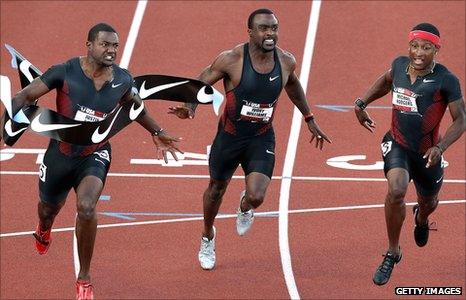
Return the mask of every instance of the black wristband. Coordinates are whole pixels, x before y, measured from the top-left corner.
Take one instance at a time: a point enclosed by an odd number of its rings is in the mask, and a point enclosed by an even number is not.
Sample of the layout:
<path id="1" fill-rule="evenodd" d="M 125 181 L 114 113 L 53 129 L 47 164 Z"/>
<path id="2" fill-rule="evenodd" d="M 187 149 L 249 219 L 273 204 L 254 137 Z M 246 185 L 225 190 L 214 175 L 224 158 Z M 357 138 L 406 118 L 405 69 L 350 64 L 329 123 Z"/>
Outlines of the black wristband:
<path id="1" fill-rule="evenodd" d="M 153 136 L 158 136 L 163 130 L 163 128 L 159 128 L 161 129 L 156 130 L 150 134 Z"/>
<path id="2" fill-rule="evenodd" d="M 367 106 L 367 104 L 359 98 L 357 98 L 354 103 L 356 103 L 354 104 L 362 110 L 366 110 L 365 109 Z"/>

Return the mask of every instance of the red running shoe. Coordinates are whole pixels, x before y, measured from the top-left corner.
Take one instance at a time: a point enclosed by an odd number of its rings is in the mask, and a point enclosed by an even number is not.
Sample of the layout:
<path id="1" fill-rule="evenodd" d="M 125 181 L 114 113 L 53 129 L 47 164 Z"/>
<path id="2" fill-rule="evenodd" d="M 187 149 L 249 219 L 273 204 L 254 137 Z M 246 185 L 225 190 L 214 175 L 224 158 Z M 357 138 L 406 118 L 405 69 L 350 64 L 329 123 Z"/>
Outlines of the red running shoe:
<path id="1" fill-rule="evenodd" d="M 41 231 L 39 225 L 37 225 L 35 233 L 32 234 L 35 238 L 35 245 L 37 252 L 41 255 L 46 254 L 48 250 L 51 243 L 51 227 L 49 230 L 45 231 Z"/>
<path id="2" fill-rule="evenodd" d="M 79 300 L 93 300 L 94 298 L 93 292 L 93 288 L 92 284 L 88 281 L 78 279 L 76 282 L 76 288 L 77 292 L 76 299 Z"/>

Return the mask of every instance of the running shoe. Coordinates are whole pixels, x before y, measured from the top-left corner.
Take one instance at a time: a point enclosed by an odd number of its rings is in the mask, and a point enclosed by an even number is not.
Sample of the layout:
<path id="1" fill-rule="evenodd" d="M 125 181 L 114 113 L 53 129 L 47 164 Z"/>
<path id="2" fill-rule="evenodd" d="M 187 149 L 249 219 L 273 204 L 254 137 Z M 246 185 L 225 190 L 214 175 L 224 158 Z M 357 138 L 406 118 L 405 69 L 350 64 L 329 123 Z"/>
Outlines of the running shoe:
<path id="1" fill-rule="evenodd" d="M 389 280 L 395 264 L 399 263 L 401 261 L 402 255 L 401 250 L 400 248 L 400 252 L 397 256 L 392 253 L 388 252 L 384 255 L 384 258 L 381 264 L 377 269 L 373 277 L 373 282 L 377 285 L 382 285 L 386 284 Z"/>
<path id="2" fill-rule="evenodd" d="M 245 196 L 246 191 L 244 190 L 243 190 L 240 195 L 240 204 L 237 212 L 237 216 L 236 223 L 237 233 L 241 236 L 245 235 L 250 229 L 253 223 L 254 219 L 254 214 L 253 209 L 247 210 L 249 211 L 243 212 L 241 210 L 241 204 Z"/>
<path id="3" fill-rule="evenodd" d="M 37 252 L 41 255 L 46 254 L 50 246 L 52 240 L 51 237 L 51 227 L 49 230 L 45 231 L 41 231 L 39 225 L 37 225 L 36 230 L 33 234 L 33 235 L 35 239 L 35 245 Z"/>
<path id="4" fill-rule="evenodd" d="M 435 222 L 432 222 L 429 226 L 429 221 L 427 220 L 426 224 L 420 225 L 419 225 L 417 221 L 417 217 L 419 212 L 419 204 L 417 204 L 413 206 L 413 212 L 415 224 L 414 233 L 414 238 L 417 245 L 417 246 L 422 247 L 426 245 L 428 241 L 429 235 L 429 230 L 437 230 L 436 228 L 432 227 L 431 226 L 431 225 L 435 225 Z"/>
<path id="5" fill-rule="evenodd" d="M 202 269 L 206 270 L 210 270 L 214 268 L 216 260 L 215 247 L 216 227 L 215 229 L 215 225 L 213 228 L 214 236 L 211 240 L 204 236 L 201 238 L 201 242 L 200 249 L 198 254 L 198 258 Z"/>
<path id="6" fill-rule="evenodd" d="M 92 300 L 94 299 L 93 288 L 92 283 L 91 285 L 90 281 L 82 280 L 78 279 L 76 282 L 76 299 L 79 300 Z"/>

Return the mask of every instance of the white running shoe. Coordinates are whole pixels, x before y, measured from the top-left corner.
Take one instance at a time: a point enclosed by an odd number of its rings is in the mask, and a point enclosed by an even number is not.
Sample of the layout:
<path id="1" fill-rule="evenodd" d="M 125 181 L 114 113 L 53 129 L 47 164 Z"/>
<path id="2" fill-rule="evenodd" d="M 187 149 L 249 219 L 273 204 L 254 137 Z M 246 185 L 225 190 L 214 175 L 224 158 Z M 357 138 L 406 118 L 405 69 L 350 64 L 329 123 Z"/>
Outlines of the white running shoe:
<path id="1" fill-rule="evenodd" d="M 254 220 L 254 216 L 253 209 L 247 210 L 249 211 L 243 212 L 241 210 L 241 204 L 245 195 L 246 191 L 244 190 L 243 190 L 240 195 L 240 207 L 238 208 L 237 215 L 236 223 L 237 233 L 241 236 L 245 235 L 250 229 L 252 225 Z"/>
<path id="2" fill-rule="evenodd" d="M 211 241 L 206 237 L 202 237 L 201 240 L 201 244 L 200 249 L 198 254 L 198 258 L 202 269 L 206 270 L 210 270 L 214 268 L 216 259 L 215 248 L 215 244 L 216 230 L 215 225 L 213 228 L 214 236 Z"/>

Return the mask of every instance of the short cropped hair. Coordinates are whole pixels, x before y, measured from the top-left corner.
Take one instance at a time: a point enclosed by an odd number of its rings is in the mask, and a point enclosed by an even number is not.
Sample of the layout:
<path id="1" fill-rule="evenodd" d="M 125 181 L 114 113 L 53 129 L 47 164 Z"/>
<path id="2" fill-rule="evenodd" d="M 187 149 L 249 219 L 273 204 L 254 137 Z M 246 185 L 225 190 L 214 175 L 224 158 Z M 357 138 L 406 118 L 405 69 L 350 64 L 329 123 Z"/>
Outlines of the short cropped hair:
<path id="1" fill-rule="evenodd" d="M 89 31 L 87 39 L 88 41 L 93 42 L 97 37 L 99 32 L 103 31 L 104 32 L 111 32 L 116 33 L 115 29 L 109 25 L 105 23 L 100 23 L 95 25 L 89 30 Z"/>
<path id="2" fill-rule="evenodd" d="M 253 25 L 253 21 L 254 17 L 258 14 L 273 14 L 275 13 L 271 10 L 266 8 L 261 8 L 256 10 L 251 13 L 248 19 L 248 24 L 247 22 L 248 28 L 248 29 L 252 29 Z"/>
<path id="3" fill-rule="evenodd" d="M 440 37 L 440 33 L 438 29 L 433 25 L 429 23 L 421 23 L 413 27 L 412 31 L 419 30 L 428 32 L 438 36 L 439 37 Z"/>

